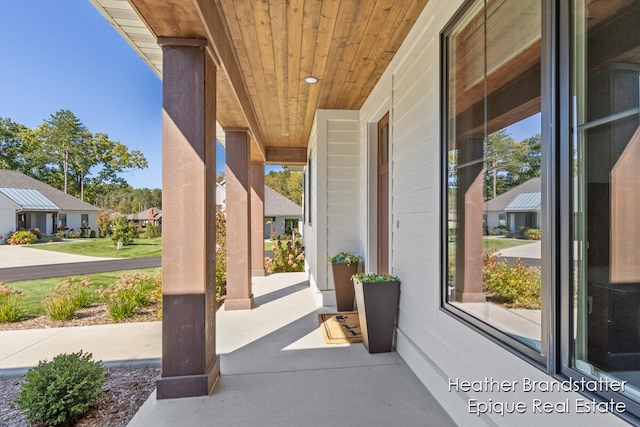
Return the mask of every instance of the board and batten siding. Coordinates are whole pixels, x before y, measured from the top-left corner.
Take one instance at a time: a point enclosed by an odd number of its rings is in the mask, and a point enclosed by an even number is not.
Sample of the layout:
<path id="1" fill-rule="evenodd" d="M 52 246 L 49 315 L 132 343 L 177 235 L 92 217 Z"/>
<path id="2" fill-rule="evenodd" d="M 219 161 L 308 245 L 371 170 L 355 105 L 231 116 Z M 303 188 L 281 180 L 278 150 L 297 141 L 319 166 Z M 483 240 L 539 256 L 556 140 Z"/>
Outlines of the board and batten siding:
<path id="1" fill-rule="evenodd" d="M 315 241 L 315 254 L 308 254 L 315 259 L 308 262 L 311 284 L 316 294 L 316 301 L 322 305 L 335 305 L 335 298 L 331 268 L 327 261 L 329 257 L 343 251 L 357 253 L 359 245 L 358 238 L 359 217 L 358 200 L 358 125 L 359 115 L 358 111 L 340 110 L 317 110 L 314 129 L 309 148 L 312 160 L 312 184 L 312 226 L 305 229 L 305 233 L 310 232 L 313 236 L 305 235 L 306 244 Z"/>
<path id="2" fill-rule="evenodd" d="M 360 110 L 359 165 L 359 249 L 371 266 L 375 263 L 375 154 L 376 124 L 388 110 L 390 114 L 390 180 L 390 256 L 391 272 L 401 278 L 400 306 L 397 327 L 397 351 L 459 426 L 536 425 L 543 422 L 548 425 L 627 425 L 614 415 L 547 414 L 528 413 L 502 416 L 496 414 L 476 416 L 468 413 L 469 399 L 476 398 L 486 401 L 511 402 L 525 401 L 531 409 L 532 399 L 556 402 L 583 397 L 576 393 L 523 392 L 521 387 L 514 392 L 467 393 L 449 391 L 449 379 L 472 380 L 491 378 L 501 381 L 521 381 L 525 377 L 535 380 L 553 381 L 546 373 L 470 328 L 441 309 L 440 219 L 440 34 L 462 4 L 463 0 L 430 0 L 393 60 Z"/>

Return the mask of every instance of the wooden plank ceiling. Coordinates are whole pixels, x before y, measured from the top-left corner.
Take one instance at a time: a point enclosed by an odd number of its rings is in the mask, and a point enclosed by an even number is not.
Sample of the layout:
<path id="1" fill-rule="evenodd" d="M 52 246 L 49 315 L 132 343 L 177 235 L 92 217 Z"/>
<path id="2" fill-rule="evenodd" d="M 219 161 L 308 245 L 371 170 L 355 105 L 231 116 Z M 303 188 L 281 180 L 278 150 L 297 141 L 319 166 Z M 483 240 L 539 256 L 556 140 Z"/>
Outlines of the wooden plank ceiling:
<path id="1" fill-rule="evenodd" d="M 389 63 L 426 4 L 427 0 L 143 0 L 129 0 L 141 19 L 156 37 L 178 37 L 207 38 L 223 72 L 218 72 L 218 120 L 223 127 L 249 127 L 254 139 L 253 160 L 264 160 L 269 163 L 300 164 L 306 162 L 306 147 L 316 109 L 359 109 Z M 319 83 L 311 86 L 303 81 L 306 76 L 317 76 Z"/>

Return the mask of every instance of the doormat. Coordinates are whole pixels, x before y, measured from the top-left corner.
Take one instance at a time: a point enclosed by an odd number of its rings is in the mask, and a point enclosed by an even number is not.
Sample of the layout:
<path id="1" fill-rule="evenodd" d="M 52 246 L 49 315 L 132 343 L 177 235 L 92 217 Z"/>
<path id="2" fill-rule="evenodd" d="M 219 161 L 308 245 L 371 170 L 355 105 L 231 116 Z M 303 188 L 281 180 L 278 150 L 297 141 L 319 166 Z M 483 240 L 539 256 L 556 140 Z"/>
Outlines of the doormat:
<path id="1" fill-rule="evenodd" d="M 359 343 L 363 341 L 359 323 L 358 312 L 342 312 L 338 313 L 324 313 L 318 314 L 320 325 L 324 339 L 327 344 Z"/>

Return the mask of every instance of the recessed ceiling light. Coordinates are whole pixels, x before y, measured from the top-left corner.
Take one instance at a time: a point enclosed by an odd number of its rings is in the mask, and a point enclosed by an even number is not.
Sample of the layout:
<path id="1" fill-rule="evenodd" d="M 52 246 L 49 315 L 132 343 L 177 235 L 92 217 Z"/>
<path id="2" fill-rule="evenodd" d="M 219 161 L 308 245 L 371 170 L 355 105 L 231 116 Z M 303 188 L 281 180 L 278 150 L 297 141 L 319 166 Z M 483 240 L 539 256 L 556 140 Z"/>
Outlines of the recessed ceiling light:
<path id="1" fill-rule="evenodd" d="M 309 84 L 315 84 L 319 82 L 319 79 L 313 76 L 308 76 L 304 78 L 304 81 Z"/>

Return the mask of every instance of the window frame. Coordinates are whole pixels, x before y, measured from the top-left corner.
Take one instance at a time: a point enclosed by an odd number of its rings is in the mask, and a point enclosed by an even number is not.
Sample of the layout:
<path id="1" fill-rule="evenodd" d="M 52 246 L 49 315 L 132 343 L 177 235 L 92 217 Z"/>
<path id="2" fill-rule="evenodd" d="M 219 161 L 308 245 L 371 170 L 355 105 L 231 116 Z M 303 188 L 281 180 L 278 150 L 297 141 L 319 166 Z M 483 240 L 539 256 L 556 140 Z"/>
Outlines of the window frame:
<path id="1" fill-rule="evenodd" d="M 556 160 L 556 138 L 548 123 L 554 123 L 551 119 L 556 112 L 554 101 L 556 94 L 555 85 L 558 83 L 554 75 L 555 43 L 557 32 L 554 16 L 556 8 L 554 0 L 541 0 L 541 121 L 542 153 L 542 215 L 541 220 L 547 236 L 543 241 L 541 286 L 548 288 L 542 293 L 541 326 L 541 348 L 540 352 L 454 305 L 448 301 L 447 275 L 448 257 L 447 247 L 448 231 L 448 120 L 448 102 L 450 90 L 447 73 L 449 66 L 449 37 L 466 14 L 479 0 L 469 0 L 462 6 L 445 26 L 440 34 L 440 146 L 440 161 L 441 177 L 440 198 L 441 234 L 440 240 L 441 310 L 466 324 L 477 332 L 528 362 L 550 374 L 556 374 L 554 354 L 556 347 L 551 338 L 559 336 L 554 332 L 556 323 L 553 313 L 557 312 L 554 285 L 557 272 L 553 264 L 551 244 L 556 234 L 558 217 L 550 214 L 557 209 L 554 199 L 557 193 L 550 184 L 556 182 L 554 165 Z"/>

